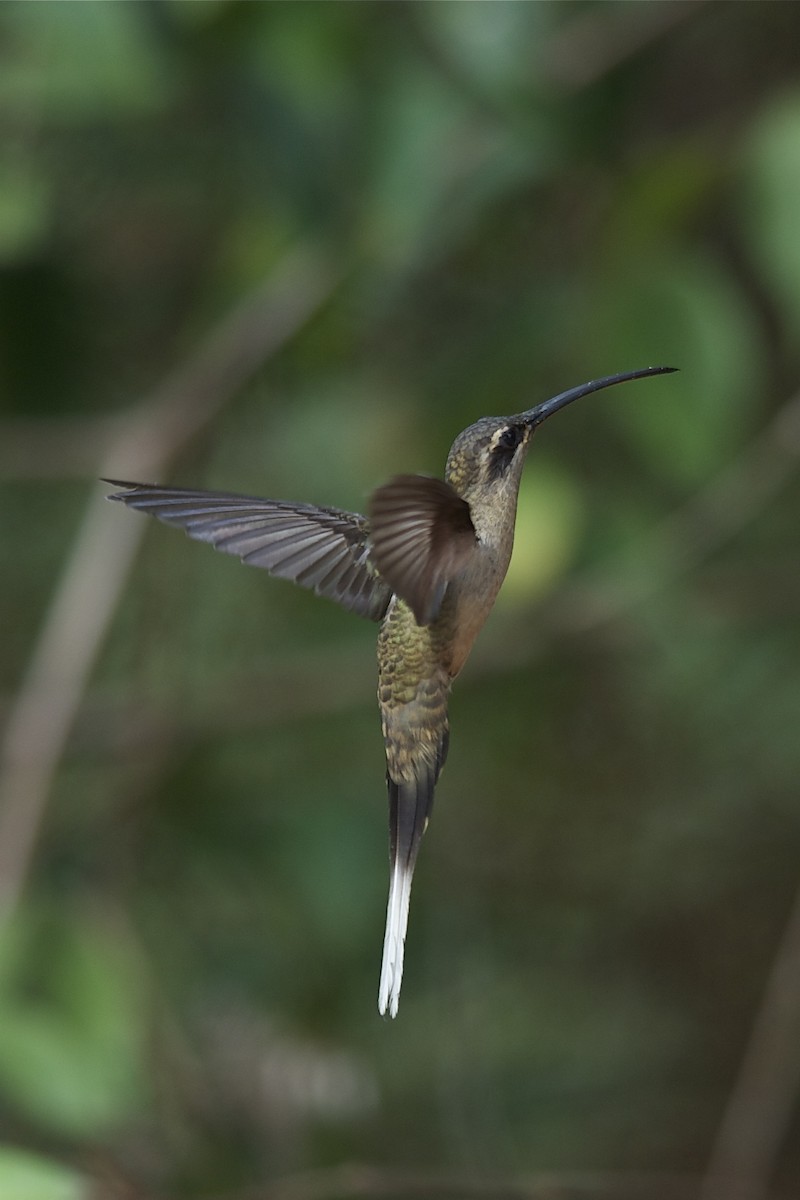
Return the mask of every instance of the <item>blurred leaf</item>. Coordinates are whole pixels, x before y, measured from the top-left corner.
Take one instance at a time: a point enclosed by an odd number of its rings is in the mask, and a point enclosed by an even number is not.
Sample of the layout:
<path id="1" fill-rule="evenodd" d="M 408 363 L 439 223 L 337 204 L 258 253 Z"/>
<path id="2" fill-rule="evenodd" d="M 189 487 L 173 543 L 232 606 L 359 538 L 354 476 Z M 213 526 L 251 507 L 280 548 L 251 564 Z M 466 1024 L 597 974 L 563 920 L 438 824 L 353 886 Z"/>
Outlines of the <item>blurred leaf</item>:
<path id="1" fill-rule="evenodd" d="M 37 249 L 48 226 L 50 211 L 49 194 L 50 190 L 43 174 L 32 164 L 3 162 L 0 177 L 0 263 L 6 263 L 25 256 Z"/>
<path id="2" fill-rule="evenodd" d="M 574 481 L 555 464 L 537 456 L 537 462 L 524 474 L 519 496 L 513 555 L 507 576 L 498 599 L 499 607 L 527 604 L 546 591 L 566 570 L 576 549 L 583 527 L 582 497 Z"/>
<path id="3" fill-rule="evenodd" d="M 450 251 L 489 201 L 537 171 L 549 152 L 549 138 L 542 125 L 532 127 L 524 141 L 517 141 L 507 129 L 486 117 L 420 64 L 400 62 L 386 88 L 376 118 L 382 126 L 374 156 L 372 182 L 364 200 L 365 241 L 371 255 L 401 273 L 418 264 L 431 265 Z"/>
<path id="4" fill-rule="evenodd" d="M 141 1097 L 141 1052 L 143 1041 L 139 995 L 132 976 L 132 964 L 109 938 L 86 924 L 30 925 L 4 940 L 0 1000 L 0 1084 L 7 1097 L 48 1126 L 62 1133 L 88 1135 L 113 1126 L 136 1107 Z"/>
<path id="5" fill-rule="evenodd" d="M 247 53 L 259 67 L 265 84 L 281 98 L 287 109 L 296 109 L 316 127 L 343 137 L 345 131 L 337 123 L 346 115 L 354 116 L 353 109 L 356 99 L 357 72 L 353 70 L 353 57 L 358 41 L 353 39 L 359 23 L 348 5 L 315 4 L 313 20 L 298 20 L 293 11 L 281 4 L 265 4 L 255 10 L 260 16 L 259 36 L 253 38 Z"/>
<path id="6" fill-rule="evenodd" d="M 610 253 L 634 262 L 642 253 L 650 253 L 667 239 L 682 236 L 687 227 L 701 216 L 725 180 L 724 165 L 699 138 L 691 141 L 681 140 L 651 156 L 635 166 L 626 182 L 625 188 L 616 196 L 605 237 Z"/>
<path id="7" fill-rule="evenodd" d="M 201 28 L 212 25 L 218 20 L 221 13 L 231 7 L 230 0 L 167 0 L 171 18 L 176 21 L 187 25 L 190 29 Z"/>
<path id="8" fill-rule="evenodd" d="M 90 1193 L 89 1182 L 74 1171 L 40 1157 L 6 1146 L 0 1146 L 0 1194 L 4 1200 L 88 1200 Z"/>
<path id="9" fill-rule="evenodd" d="M 115 112 L 152 110 L 161 104 L 171 89 L 171 78 L 161 70 L 155 44 L 147 38 L 147 24 L 136 5 L 103 1 L 91 4 L 50 3 L 9 5 L 4 8 L 3 19 L 14 54 L 0 56 L 0 106 L 27 113 L 47 112 L 62 120 L 78 121 L 97 114 L 101 105 L 107 119 Z"/>
<path id="10" fill-rule="evenodd" d="M 753 400 L 762 376 L 761 350 L 753 320 L 732 283 L 709 259 L 695 253 L 691 258 L 676 253 L 670 258 L 654 256 L 601 283 L 594 292 L 591 317 L 597 360 L 607 363 L 610 370 L 653 365 L 675 366 L 681 373 L 622 392 L 610 411 L 658 475 L 681 486 L 700 484 L 729 460 L 754 421 Z"/>
<path id="11" fill-rule="evenodd" d="M 742 154 L 742 187 L 737 190 L 737 206 L 745 234 L 762 273 L 779 298 L 782 306 L 782 314 L 796 339 L 800 334 L 800 222 L 798 218 L 798 197 L 800 193 L 800 95 L 795 92 L 785 96 L 761 113 L 752 128 Z"/>
<path id="12" fill-rule="evenodd" d="M 417 6 L 416 13 L 427 25 L 440 44 L 444 54 L 461 65 L 478 83 L 500 96 L 506 95 L 529 83 L 532 51 L 546 37 L 552 27 L 556 13 L 554 6 L 546 4 L 497 3 L 493 0 L 452 0 L 448 3 Z"/>
<path id="13" fill-rule="evenodd" d="M 401 266 L 416 252 L 435 219 L 440 216 L 444 198 L 459 170 L 459 149 L 464 150 L 464 113 L 462 104 L 441 81 L 418 65 L 404 64 L 388 82 L 377 117 L 382 127 L 377 143 L 373 180 L 366 206 L 367 236 L 372 250 L 389 256 L 392 265 Z"/>

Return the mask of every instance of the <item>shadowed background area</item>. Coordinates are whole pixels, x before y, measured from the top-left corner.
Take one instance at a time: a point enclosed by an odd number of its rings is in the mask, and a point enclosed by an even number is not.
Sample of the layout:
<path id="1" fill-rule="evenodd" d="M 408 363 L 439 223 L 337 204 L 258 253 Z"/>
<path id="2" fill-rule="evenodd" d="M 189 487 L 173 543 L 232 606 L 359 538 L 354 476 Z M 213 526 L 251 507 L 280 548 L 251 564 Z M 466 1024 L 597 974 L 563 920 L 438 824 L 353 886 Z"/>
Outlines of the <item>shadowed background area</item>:
<path id="1" fill-rule="evenodd" d="M 0 1186 L 2 1200 L 326 1200 L 401 1196 L 606 1200 L 764 1200 L 800 1190 L 800 804 L 800 480 L 800 6 L 750 3 L 130 3 L 0 6 Z M 384 763 L 375 701 L 374 626 L 105 500 L 98 476 L 225 489 L 364 511 L 371 490 L 397 472 L 441 473 L 452 438 L 481 415 L 517 412 L 584 380 L 659 363 L 681 373 L 583 398 L 537 432 L 522 484 L 514 561 L 492 617 L 453 693 L 451 751 L 416 874 L 400 1017 L 383 1024 L 375 1006 L 388 877 Z"/>

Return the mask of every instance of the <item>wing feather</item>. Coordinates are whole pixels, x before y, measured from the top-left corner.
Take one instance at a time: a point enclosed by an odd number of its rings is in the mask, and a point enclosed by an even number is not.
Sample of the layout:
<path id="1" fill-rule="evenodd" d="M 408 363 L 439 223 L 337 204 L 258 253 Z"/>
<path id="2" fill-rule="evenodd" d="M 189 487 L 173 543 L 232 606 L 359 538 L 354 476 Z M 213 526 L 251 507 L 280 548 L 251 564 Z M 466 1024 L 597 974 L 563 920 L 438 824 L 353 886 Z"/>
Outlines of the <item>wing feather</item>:
<path id="1" fill-rule="evenodd" d="M 108 497 L 184 530 L 191 538 L 208 543 L 219 550 L 310 589 L 367 618 L 382 620 L 393 591 L 375 568 L 370 553 L 368 522 L 363 516 L 341 510 L 239 495 L 105 480 L 121 490 Z"/>
<path id="2" fill-rule="evenodd" d="M 449 581 L 466 565 L 476 546 L 477 540 L 468 503 L 445 481 L 418 475 L 405 475 L 396 477 L 373 493 L 370 508 L 370 522 L 373 558 L 381 575 L 398 595 L 408 603 L 420 625 L 428 624 L 436 618 Z"/>

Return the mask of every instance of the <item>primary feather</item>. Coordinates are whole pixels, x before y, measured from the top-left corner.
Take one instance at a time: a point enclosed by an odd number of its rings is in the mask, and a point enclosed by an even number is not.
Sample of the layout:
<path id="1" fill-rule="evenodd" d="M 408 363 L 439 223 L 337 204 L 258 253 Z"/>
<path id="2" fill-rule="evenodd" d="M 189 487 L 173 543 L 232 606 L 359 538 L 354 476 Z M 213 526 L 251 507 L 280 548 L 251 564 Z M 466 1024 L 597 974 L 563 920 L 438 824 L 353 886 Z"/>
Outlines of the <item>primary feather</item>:
<path id="1" fill-rule="evenodd" d="M 238 556 L 242 561 L 310 589 L 367 618 L 378 621 L 385 615 L 393 590 L 376 570 L 370 557 L 369 526 L 364 516 L 339 509 L 218 492 L 158 487 L 154 485 L 105 480 L 122 489 L 108 497 L 183 529 L 191 538 L 208 543 L 224 553 Z"/>

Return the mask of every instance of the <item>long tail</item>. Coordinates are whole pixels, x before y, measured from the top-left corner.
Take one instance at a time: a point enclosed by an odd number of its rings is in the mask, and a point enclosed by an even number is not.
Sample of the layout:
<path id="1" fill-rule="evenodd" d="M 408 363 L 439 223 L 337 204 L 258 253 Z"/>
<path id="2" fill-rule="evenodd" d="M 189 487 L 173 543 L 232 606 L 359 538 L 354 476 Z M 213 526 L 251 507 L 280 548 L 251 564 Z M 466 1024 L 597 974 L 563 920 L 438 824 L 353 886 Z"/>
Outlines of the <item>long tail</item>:
<path id="1" fill-rule="evenodd" d="M 378 1009 L 382 1016 L 388 1014 L 393 1018 L 397 1015 L 403 971 L 405 938 L 407 929 L 412 878 L 422 837 L 428 825 L 433 803 L 435 785 L 446 755 L 447 744 L 446 733 L 435 762 L 430 764 L 420 763 L 417 777 L 409 781 L 395 781 L 387 774 L 390 828 L 390 882 L 385 935 L 378 1001 Z"/>

